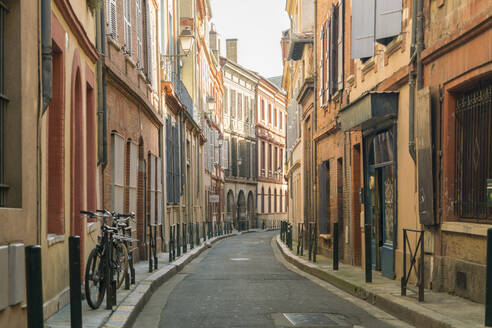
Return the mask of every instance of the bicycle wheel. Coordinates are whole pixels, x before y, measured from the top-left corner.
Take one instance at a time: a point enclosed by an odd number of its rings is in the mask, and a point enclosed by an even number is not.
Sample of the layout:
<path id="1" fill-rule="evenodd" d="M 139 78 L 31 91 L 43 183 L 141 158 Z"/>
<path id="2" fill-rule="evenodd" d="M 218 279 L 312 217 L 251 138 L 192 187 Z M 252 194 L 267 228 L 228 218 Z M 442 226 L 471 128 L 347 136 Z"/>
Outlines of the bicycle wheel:
<path id="1" fill-rule="evenodd" d="M 104 269 L 104 265 L 101 254 L 97 248 L 94 248 L 91 252 L 88 259 L 86 266 L 85 279 L 85 287 L 86 299 L 88 304 L 91 308 L 96 309 L 100 306 L 103 300 L 105 293 Z"/>
<path id="2" fill-rule="evenodd" d="M 114 264 L 113 268 L 116 275 L 117 283 L 117 289 L 119 289 L 123 283 L 128 267 L 128 254 L 127 249 L 123 242 L 117 241 L 113 248 L 113 256 Z"/>

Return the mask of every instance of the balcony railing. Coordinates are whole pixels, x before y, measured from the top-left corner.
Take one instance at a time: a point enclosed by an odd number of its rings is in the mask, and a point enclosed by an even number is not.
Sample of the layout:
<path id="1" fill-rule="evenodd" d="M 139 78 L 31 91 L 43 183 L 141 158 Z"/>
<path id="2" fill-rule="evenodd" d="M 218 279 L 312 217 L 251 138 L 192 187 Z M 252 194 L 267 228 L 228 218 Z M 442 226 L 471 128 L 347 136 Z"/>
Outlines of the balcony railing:
<path id="1" fill-rule="evenodd" d="M 193 111 L 194 105 L 193 100 L 191 97 L 184 84 L 179 77 L 177 73 L 178 72 L 172 72 L 171 75 L 171 81 L 176 89 L 176 92 L 179 99 L 183 105 L 185 105 L 190 115 L 193 116 Z"/>

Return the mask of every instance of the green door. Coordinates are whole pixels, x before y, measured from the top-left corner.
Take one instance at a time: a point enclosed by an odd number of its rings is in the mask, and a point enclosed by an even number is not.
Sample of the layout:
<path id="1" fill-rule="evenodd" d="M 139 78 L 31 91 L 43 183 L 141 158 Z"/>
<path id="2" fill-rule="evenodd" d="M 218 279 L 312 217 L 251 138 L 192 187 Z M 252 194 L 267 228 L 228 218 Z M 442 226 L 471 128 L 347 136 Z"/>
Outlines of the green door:
<path id="1" fill-rule="evenodd" d="M 381 262 L 381 269 L 383 276 L 394 279 L 394 227 L 395 223 L 394 216 L 394 193 L 395 183 L 393 171 L 393 165 L 389 165 L 381 168 L 381 205 L 381 214 L 382 228 L 380 252 Z"/>

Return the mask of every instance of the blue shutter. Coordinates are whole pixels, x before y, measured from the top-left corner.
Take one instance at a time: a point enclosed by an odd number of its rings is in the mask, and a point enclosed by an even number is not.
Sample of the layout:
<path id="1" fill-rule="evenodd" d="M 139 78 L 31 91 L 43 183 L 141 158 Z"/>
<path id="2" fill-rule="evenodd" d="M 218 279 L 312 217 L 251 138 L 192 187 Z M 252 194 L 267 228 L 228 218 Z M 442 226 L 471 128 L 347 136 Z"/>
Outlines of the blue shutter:
<path id="1" fill-rule="evenodd" d="M 174 162 L 173 173 L 174 179 L 173 177 L 174 197 L 174 203 L 177 204 L 179 203 L 180 193 L 180 181 L 179 158 L 179 135 L 178 126 L 177 122 L 173 126 L 173 156 Z"/>
<path id="2" fill-rule="evenodd" d="M 374 56 L 374 41 L 375 19 L 375 0 L 352 0 L 352 13 L 351 58 L 366 58 Z M 388 0 L 392 2 L 396 0 Z"/>
<path id="3" fill-rule="evenodd" d="M 182 195 L 184 193 L 185 179 L 185 134 L 183 120 L 183 114 L 181 114 L 180 117 L 180 123 L 179 127 L 180 133 L 180 138 L 181 168 L 181 193 Z"/>
<path id="4" fill-rule="evenodd" d="M 401 33 L 402 15 L 402 0 L 376 0 L 376 26 L 375 30 L 376 36 L 376 40 L 382 40 L 399 35 Z"/>

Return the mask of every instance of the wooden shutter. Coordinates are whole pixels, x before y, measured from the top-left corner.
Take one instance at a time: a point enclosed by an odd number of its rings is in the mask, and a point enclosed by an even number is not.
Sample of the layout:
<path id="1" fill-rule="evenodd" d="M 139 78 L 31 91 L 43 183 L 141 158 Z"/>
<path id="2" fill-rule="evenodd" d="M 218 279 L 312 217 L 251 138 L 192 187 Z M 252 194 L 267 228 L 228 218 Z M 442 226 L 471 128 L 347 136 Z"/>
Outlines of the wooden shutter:
<path id="1" fill-rule="evenodd" d="M 137 206 L 137 189 L 138 167 L 138 146 L 130 142 L 129 163 L 129 189 L 128 187 L 129 193 L 129 212 L 136 212 Z"/>
<path id="2" fill-rule="evenodd" d="M 229 165 L 229 142 L 228 140 L 224 140 L 222 148 L 222 168 L 224 169 L 228 169 Z"/>
<path id="3" fill-rule="evenodd" d="M 124 139 L 117 134 L 113 133 L 112 136 L 111 169 L 112 200 L 112 210 L 118 212 L 123 212 L 124 200 L 124 152 L 125 146 Z"/>
<path id="4" fill-rule="evenodd" d="M 401 33 L 402 15 L 402 0 L 376 0 L 376 15 L 375 36 L 377 41 L 382 40 L 396 36 Z"/>
<path id="5" fill-rule="evenodd" d="M 116 0 L 108 0 L 108 11 L 107 9 L 108 15 L 108 34 L 114 39 L 118 38 L 117 37 L 117 13 Z"/>
<path id="6" fill-rule="evenodd" d="M 124 33 L 126 49 L 126 53 L 131 54 L 132 46 L 132 42 L 131 38 L 132 38 L 131 17 L 131 1 L 129 0 L 124 0 L 124 22 L 125 26 L 124 29 Z"/>
<path id="7" fill-rule="evenodd" d="M 325 78 L 325 62 L 326 42 L 326 32 L 324 24 L 320 33 L 320 38 L 322 45 L 321 49 L 320 64 L 320 85 L 319 89 L 321 101 L 321 105 L 325 104 L 325 92 L 324 88 Z"/>
<path id="8" fill-rule="evenodd" d="M 163 193 L 162 186 L 162 162 L 161 158 L 156 158 L 156 189 L 157 215 L 157 223 L 158 225 L 162 225 L 163 219 L 163 202 L 162 191 Z"/>
<path id="9" fill-rule="evenodd" d="M 150 222 L 151 226 L 156 224 L 156 165 L 155 156 L 151 154 L 150 153 L 148 157 L 149 173 L 149 179 L 148 183 L 149 193 L 149 200 L 150 206 L 149 210 Z"/>
<path id="10" fill-rule="evenodd" d="M 181 172 L 181 183 L 180 188 L 181 186 L 181 191 L 180 195 L 184 194 L 184 189 L 186 181 L 185 172 L 186 159 L 185 158 L 185 143 L 186 137 L 185 130 L 185 126 L 183 122 L 183 114 L 181 114 L 180 117 L 179 131 L 180 135 L 179 141 L 180 147 L 180 154 L 181 168 L 180 166 Z"/>
<path id="11" fill-rule="evenodd" d="M 137 41 L 137 64 L 138 68 L 144 67 L 143 66 L 143 55 L 142 34 L 142 3 L 141 5 L 142 0 L 136 0 L 136 21 Z"/>
<path id="12" fill-rule="evenodd" d="M 147 60 L 146 73 L 147 81 L 150 82 L 152 81 L 151 76 L 152 78 L 152 55 L 151 42 L 152 38 L 151 21 L 149 0 L 147 0 L 146 3 L 146 9 L 145 7 L 146 13 L 146 48 Z"/>
<path id="13" fill-rule="evenodd" d="M 173 174 L 173 130 L 170 118 L 166 118 L 166 173 L 167 171 L 166 179 L 166 183 L 167 203 L 173 203 L 174 199 L 173 180 L 174 179 Z"/>
<path id="14" fill-rule="evenodd" d="M 374 41 L 375 19 L 375 0 L 352 0 L 352 13 L 351 48 L 351 58 L 366 58 L 374 56 Z M 399 0 L 389 0 L 392 1 L 401 1 Z"/>
<path id="15" fill-rule="evenodd" d="M 329 219 L 328 211 L 329 203 L 329 192 L 327 188 L 327 178 L 329 173 L 328 171 L 327 162 L 325 161 L 319 165 L 318 170 L 318 209 L 319 225 L 320 223 L 319 230 L 320 233 L 328 233 Z"/>
<path id="16" fill-rule="evenodd" d="M 338 75 L 337 80 L 337 90 L 343 90 L 344 84 L 344 12 L 345 14 L 344 7 L 344 0 L 340 0 L 337 9 L 338 31 L 337 53 L 338 57 L 337 62 L 338 65 L 337 70 Z"/>
<path id="17" fill-rule="evenodd" d="M 172 139 L 173 145 L 173 188 L 173 203 L 178 205 L 180 197 L 180 171 L 179 164 L 180 160 L 179 153 L 179 136 L 178 125 L 176 121 L 175 125 L 173 122 L 173 141 Z"/>
<path id="18" fill-rule="evenodd" d="M 330 54 L 329 59 L 330 71 L 329 94 L 332 95 L 336 92 L 337 88 L 337 81 L 338 77 L 337 72 L 338 64 L 337 66 L 338 36 L 337 30 L 338 28 L 338 11 L 337 13 L 336 8 L 332 3 L 331 11 L 332 15 L 330 23 L 331 24 L 330 29 Z"/>
<path id="19" fill-rule="evenodd" d="M 327 101 L 328 100 L 329 94 L 330 72 L 330 54 L 331 26 L 331 20 L 327 19 L 325 26 L 325 44 L 326 44 L 324 56 L 325 65 L 324 63 L 325 73 L 324 71 L 325 76 L 324 87 L 323 85 L 325 96 Z"/>

